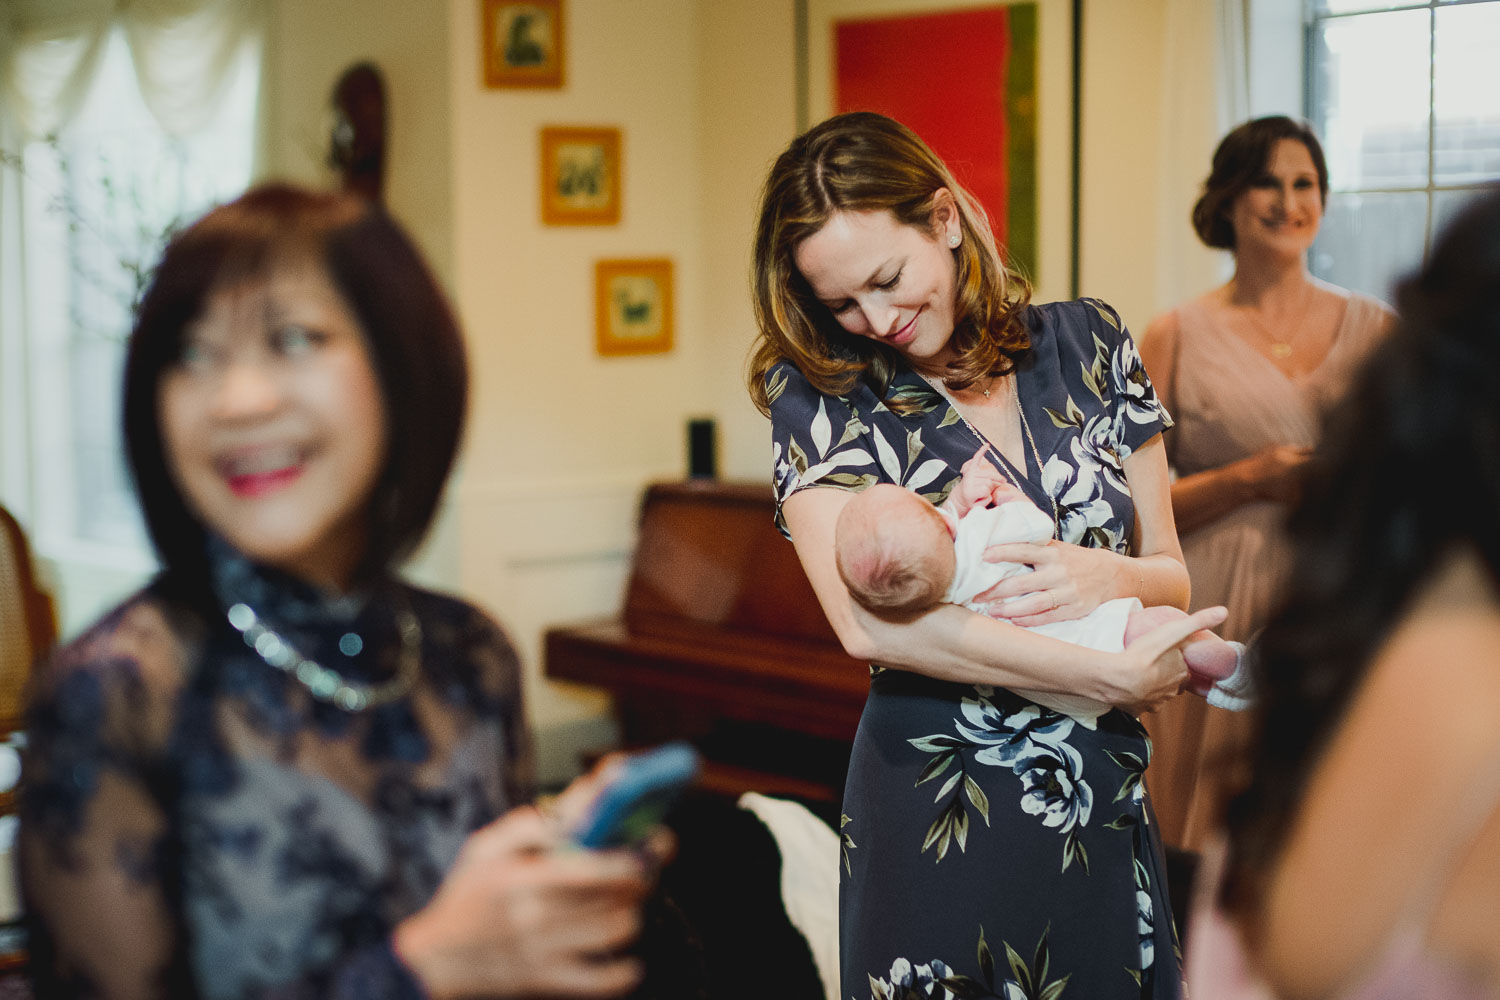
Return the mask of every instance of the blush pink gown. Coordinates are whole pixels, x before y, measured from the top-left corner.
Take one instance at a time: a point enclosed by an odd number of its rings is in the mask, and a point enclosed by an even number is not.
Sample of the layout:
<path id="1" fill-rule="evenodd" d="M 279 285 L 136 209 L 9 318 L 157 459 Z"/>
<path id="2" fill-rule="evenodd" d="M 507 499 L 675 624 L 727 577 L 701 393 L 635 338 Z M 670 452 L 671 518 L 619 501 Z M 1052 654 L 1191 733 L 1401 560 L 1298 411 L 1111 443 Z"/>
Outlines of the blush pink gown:
<path id="1" fill-rule="evenodd" d="M 1180 333 L 1173 383 L 1175 428 L 1165 435 L 1169 457 L 1179 478 L 1216 468 L 1279 444 L 1316 445 L 1324 415 L 1340 402 L 1356 371 L 1394 318 L 1388 307 L 1372 298 L 1352 292 L 1327 355 L 1314 371 L 1290 380 L 1271 361 L 1220 322 L 1199 299 L 1177 308 Z M 1213 831 L 1220 793 L 1248 733 L 1248 716 L 1212 707 L 1200 698 L 1183 695 L 1144 719 L 1154 745 L 1147 781 L 1165 843 L 1198 850 Z M 1281 527 L 1287 507 L 1277 502 L 1246 504 L 1180 538 L 1192 586 L 1192 609 L 1224 604 L 1230 615 L 1218 632 L 1227 639 L 1246 641 L 1267 621 L 1293 559 Z"/>

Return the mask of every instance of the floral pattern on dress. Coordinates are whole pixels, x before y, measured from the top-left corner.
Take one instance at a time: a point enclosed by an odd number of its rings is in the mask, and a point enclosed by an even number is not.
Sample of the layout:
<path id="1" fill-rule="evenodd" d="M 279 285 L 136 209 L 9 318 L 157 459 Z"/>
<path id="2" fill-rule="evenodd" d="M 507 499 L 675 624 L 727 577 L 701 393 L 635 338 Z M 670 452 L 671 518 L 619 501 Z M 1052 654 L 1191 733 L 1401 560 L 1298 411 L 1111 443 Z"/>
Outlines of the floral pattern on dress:
<path id="1" fill-rule="evenodd" d="M 938 862 L 946 856 L 950 843 L 957 843 L 961 851 L 966 849 L 969 820 L 964 798 L 989 825 L 989 799 L 981 787 L 968 773 L 964 753 L 969 750 L 974 763 L 1009 768 L 1019 781 L 1019 807 L 1029 815 L 1039 817 L 1041 824 L 1065 835 L 1062 847 L 1062 870 L 1066 870 L 1076 859 L 1087 872 L 1087 856 L 1075 833 L 1076 828 L 1087 825 L 1093 811 L 1094 791 L 1083 777 L 1083 758 L 1066 740 L 1076 722 L 1069 716 L 1030 703 L 1010 714 L 996 707 L 993 687 L 975 686 L 975 697 L 962 699 L 963 721 L 954 720 L 958 736 L 935 734 L 909 740 L 913 747 L 935 755 L 918 776 L 917 785 L 936 779 L 956 763 L 957 767 L 940 788 L 934 801 L 950 798 L 927 832 L 921 851 L 935 846 Z M 956 794 L 960 781 L 963 785 L 963 798 Z"/>
<path id="2" fill-rule="evenodd" d="M 1051 955 L 1047 940 L 1049 931 L 1044 930 L 1028 963 L 1008 942 L 1003 942 L 1010 976 L 997 981 L 995 960 L 981 926 L 977 946 L 978 979 L 958 973 L 942 960 L 933 959 L 923 965 L 915 965 L 905 957 L 893 961 L 887 977 L 869 976 L 871 1000 L 982 1000 L 989 998 L 1000 1000 L 1062 1000 L 1069 976 L 1050 979 Z"/>
<path id="3" fill-rule="evenodd" d="M 1092 999 L 1176 998 L 1177 966 L 1164 969 L 1171 910 L 1156 872 L 1161 861 L 1141 779 L 1150 750 L 1139 722 L 1117 711 L 1105 714 L 1092 729 L 1005 689 L 949 682 L 898 669 L 874 667 L 864 716 L 852 750 L 841 828 L 841 958 L 844 996 L 888 999 L 924 997 L 1056 997 L 1063 987 Z M 990 449 L 991 461 L 1044 512 L 1056 508 L 1060 540 L 1128 555 L 1135 510 L 1123 469 L 1130 456 L 1170 425 L 1119 318 L 1104 304 L 1085 300 L 1027 308 L 1031 347 L 1016 359 L 1016 389 L 1030 438 L 1014 463 Z M 897 370 L 884 398 L 909 404 L 900 414 L 860 381 L 841 394 L 822 396 L 790 362 L 768 373 L 777 527 L 787 534 L 782 505 L 803 488 L 864 489 L 876 483 L 898 484 L 935 503 L 945 499 L 966 463 L 984 443 L 950 403 L 911 370 Z M 951 947 L 985 927 L 995 940 L 1034 942 L 1045 935 L 1050 964 L 1044 974 L 990 978 Z M 1056 915 L 1085 912 L 1096 919 L 1058 922 Z"/>

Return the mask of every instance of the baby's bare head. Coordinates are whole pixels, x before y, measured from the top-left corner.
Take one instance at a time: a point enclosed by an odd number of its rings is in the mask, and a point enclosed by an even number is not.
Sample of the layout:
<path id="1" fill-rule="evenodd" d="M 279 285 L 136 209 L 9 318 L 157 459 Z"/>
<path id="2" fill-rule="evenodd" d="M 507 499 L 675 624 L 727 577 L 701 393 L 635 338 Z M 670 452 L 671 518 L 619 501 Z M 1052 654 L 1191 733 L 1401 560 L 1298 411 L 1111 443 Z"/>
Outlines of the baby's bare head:
<path id="1" fill-rule="evenodd" d="M 836 564 L 841 577 L 857 603 L 886 618 L 912 615 L 942 601 L 955 571 L 952 531 L 946 519 L 933 505 L 916 494 L 892 484 L 876 484 L 853 497 L 843 509 L 836 524 L 835 544 Z"/>

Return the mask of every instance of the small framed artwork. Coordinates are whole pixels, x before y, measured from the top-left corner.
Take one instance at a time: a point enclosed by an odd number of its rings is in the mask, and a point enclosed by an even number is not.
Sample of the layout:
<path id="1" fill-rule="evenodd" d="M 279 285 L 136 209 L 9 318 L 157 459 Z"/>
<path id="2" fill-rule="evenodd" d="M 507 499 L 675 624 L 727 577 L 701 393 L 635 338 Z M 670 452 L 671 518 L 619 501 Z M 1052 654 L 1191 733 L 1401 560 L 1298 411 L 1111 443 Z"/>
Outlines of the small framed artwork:
<path id="1" fill-rule="evenodd" d="M 673 264 L 669 258 L 600 260 L 596 264 L 596 344 L 599 355 L 607 356 L 670 352 L 673 345 Z"/>
<path id="2" fill-rule="evenodd" d="M 485 86 L 492 88 L 557 88 L 563 85 L 565 48 L 563 0 L 527 0 L 523 2 L 508 0 L 481 0 L 483 73 Z"/>
<path id="3" fill-rule="evenodd" d="M 612 225 L 619 223 L 621 210 L 621 136 L 619 128 L 544 127 L 541 132 L 541 211 L 543 223 L 549 225 Z"/>

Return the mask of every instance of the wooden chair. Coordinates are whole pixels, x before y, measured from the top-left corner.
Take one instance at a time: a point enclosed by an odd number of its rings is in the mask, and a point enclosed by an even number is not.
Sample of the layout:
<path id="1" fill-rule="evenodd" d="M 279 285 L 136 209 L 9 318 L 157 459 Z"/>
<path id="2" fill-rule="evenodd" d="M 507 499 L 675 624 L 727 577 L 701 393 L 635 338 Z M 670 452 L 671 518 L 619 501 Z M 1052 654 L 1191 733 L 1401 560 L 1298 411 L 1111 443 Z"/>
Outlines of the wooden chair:
<path id="1" fill-rule="evenodd" d="M 0 739 L 7 754 L 15 753 L 13 738 L 22 724 L 26 690 L 34 662 L 49 651 L 56 639 L 56 623 L 52 599 L 36 585 L 29 547 L 21 527 L 10 513 L 0 506 Z M 0 895 L 5 905 L 0 932 L 0 997 L 30 996 L 22 974 L 28 960 L 23 933 L 16 919 L 19 915 L 13 865 L 9 846 L 0 855 Z M 12 786 L 0 789 L 0 824 L 10 825 L 5 831 L 7 843 L 12 843 L 16 789 Z"/>
<path id="2" fill-rule="evenodd" d="M 23 700 L 33 664 L 52 647 L 57 635 L 52 598 L 37 586 L 29 547 L 20 525 L 8 511 L 0 506 L 0 738 L 20 727 L 23 711 Z"/>

